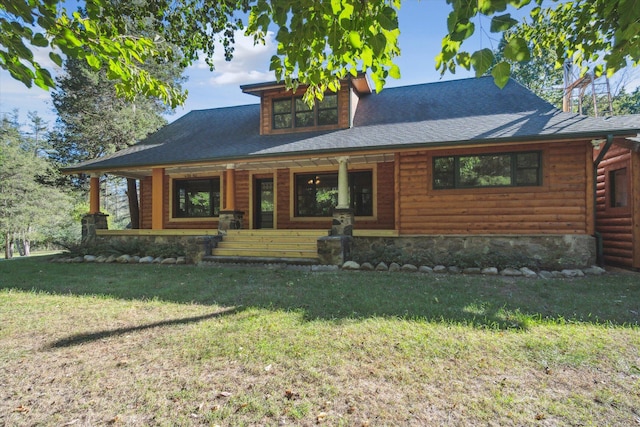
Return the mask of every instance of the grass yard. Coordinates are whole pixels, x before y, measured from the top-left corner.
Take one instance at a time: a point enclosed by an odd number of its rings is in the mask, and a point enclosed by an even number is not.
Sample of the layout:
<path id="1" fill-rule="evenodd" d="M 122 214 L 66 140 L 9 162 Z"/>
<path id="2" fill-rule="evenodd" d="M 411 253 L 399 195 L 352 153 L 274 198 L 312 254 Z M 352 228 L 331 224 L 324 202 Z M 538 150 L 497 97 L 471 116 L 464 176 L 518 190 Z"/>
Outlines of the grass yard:
<path id="1" fill-rule="evenodd" d="M 493 277 L 361 272 L 316 273 L 252 268 L 94 264 L 52 264 L 38 258 L 0 261 L 0 425 L 148 426 L 201 425 L 239 426 L 282 425 L 373 426 L 406 425 L 631 426 L 640 424 L 640 274 L 624 272 L 577 279 L 534 280 Z"/>

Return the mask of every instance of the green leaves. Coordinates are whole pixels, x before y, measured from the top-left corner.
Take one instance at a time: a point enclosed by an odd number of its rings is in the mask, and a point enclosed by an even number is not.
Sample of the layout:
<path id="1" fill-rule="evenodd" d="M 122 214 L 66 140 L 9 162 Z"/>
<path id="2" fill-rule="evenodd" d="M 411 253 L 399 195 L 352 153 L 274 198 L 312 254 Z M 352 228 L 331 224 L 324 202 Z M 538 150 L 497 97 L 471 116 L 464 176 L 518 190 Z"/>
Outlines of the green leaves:
<path id="1" fill-rule="evenodd" d="M 510 78 L 511 71 L 511 67 L 509 63 L 505 62 L 500 62 L 494 66 L 491 72 L 495 82 L 498 87 L 503 88 L 508 82 Z"/>
<path id="2" fill-rule="evenodd" d="M 491 73 L 499 86 L 505 84 L 506 73 L 510 68 L 506 62 L 495 63 L 486 49 L 471 53 L 460 51 L 461 44 L 474 34 L 474 28 L 468 24 L 474 17 L 491 17 L 490 31 L 494 33 L 505 33 L 506 43 L 501 46 L 500 56 L 513 63 L 528 61 L 534 56 L 550 51 L 555 52 L 556 66 L 560 66 L 565 59 L 570 58 L 585 72 L 596 62 L 596 72 L 611 75 L 614 71 L 627 66 L 628 61 L 640 64 L 640 0 L 579 0 L 568 2 L 553 2 L 549 6 L 541 0 L 536 0 L 537 6 L 532 7 L 528 19 L 520 24 L 508 13 L 502 13 L 510 7 L 517 9 L 529 4 L 532 0 L 449 0 L 452 10 L 447 20 L 447 33 L 443 38 L 441 53 L 436 58 L 436 68 L 443 74 L 448 71 L 455 72 L 456 66 L 473 67 L 478 76 L 496 67 Z M 604 64 L 600 58 L 603 54 Z"/>
<path id="3" fill-rule="evenodd" d="M 512 18 L 510 14 L 503 14 L 505 15 L 496 16 L 492 18 L 491 24 L 490 31 L 494 33 L 503 32 L 509 29 L 518 23 L 518 21 Z"/>
<path id="4" fill-rule="evenodd" d="M 530 60 L 531 56 L 527 42 L 522 38 L 518 37 L 514 37 L 509 40 L 504 49 L 504 57 L 510 60 L 519 62 L 526 61 Z"/>
<path id="5" fill-rule="evenodd" d="M 259 38 L 261 29 L 258 24 L 257 15 L 265 13 L 273 17 L 276 9 L 287 8 L 289 18 L 278 30 L 276 36 L 278 47 L 277 55 L 271 58 L 270 69 L 275 71 L 277 79 L 284 79 L 287 85 L 302 84 L 309 85 L 306 101 L 312 101 L 313 97 L 320 98 L 326 90 L 333 90 L 339 87 L 339 81 L 349 76 L 357 76 L 359 72 L 368 71 L 377 88 L 381 90 L 389 77 L 396 78 L 400 76 L 400 70 L 393 61 L 399 53 L 398 40 L 399 34 L 397 12 L 398 2 L 347 0 L 332 0 L 324 3 L 314 0 L 273 0 L 267 5 L 259 2 L 251 9 L 247 33 Z"/>
<path id="6" fill-rule="evenodd" d="M 486 48 L 475 52 L 471 55 L 471 63 L 475 71 L 476 78 L 485 74 L 489 69 L 493 63 L 494 59 L 494 54 L 490 49 Z"/>
<path id="7" fill-rule="evenodd" d="M 86 3 L 86 14 L 69 14 L 60 6 L 61 0 L 8 1 L 0 15 L 0 66 L 27 85 L 48 86 L 52 83 L 32 53 L 33 48 L 51 47 L 50 58 L 59 66 L 61 55 L 84 59 L 94 70 L 109 63 L 110 76 L 118 81 L 121 93 L 131 97 L 138 95 L 157 96 L 169 105 L 177 106 L 186 96 L 166 81 L 144 72 L 140 65 L 153 58 L 163 61 L 172 59 L 178 50 L 183 55 L 182 66 L 186 66 L 201 57 L 213 68 L 214 47 L 221 42 L 226 60 L 233 56 L 234 33 L 241 28 L 258 43 L 263 43 L 268 31 L 275 31 L 279 49 L 269 63 L 277 78 L 291 84 L 311 84 L 310 94 L 316 95 L 335 87 L 336 81 L 363 71 L 368 73 L 380 91 L 389 77 L 395 78 L 401 74 L 394 61 L 400 52 L 398 37 L 400 33 L 397 14 L 400 0 L 231 0 L 223 2 L 195 2 L 184 0 L 156 0 L 152 2 L 112 2 L 104 0 L 93 0 Z M 447 34 L 443 37 L 441 51 L 436 58 L 436 67 L 441 73 L 454 72 L 458 66 L 475 70 L 476 75 L 482 75 L 496 67 L 491 73 L 497 84 L 502 85 L 509 67 L 501 62 L 496 63 L 488 48 L 469 53 L 461 49 L 463 43 L 476 34 L 477 17 L 491 19 L 490 32 L 508 34 L 501 55 L 513 63 L 526 61 L 543 51 L 554 51 L 559 65 L 566 57 L 572 57 L 584 71 L 591 62 L 599 59 L 604 66 L 596 71 L 608 74 L 626 66 L 628 61 L 640 63 L 640 0 L 584 0 L 545 3 L 537 0 L 526 22 L 519 24 L 507 9 L 520 8 L 533 2 L 529 0 L 447 0 L 452 9 L 447 19 Z M 154 21 L 148 36 L 131 37 L 127 35 L 128 24 L 137 21 Z M 239 11 L 248 14 L 247 26 L 233 15 Z M 43 28 L 34 33 L 32 24 L 36 22 Z M 430 3 L 424 2 L 426 14 Z"/>

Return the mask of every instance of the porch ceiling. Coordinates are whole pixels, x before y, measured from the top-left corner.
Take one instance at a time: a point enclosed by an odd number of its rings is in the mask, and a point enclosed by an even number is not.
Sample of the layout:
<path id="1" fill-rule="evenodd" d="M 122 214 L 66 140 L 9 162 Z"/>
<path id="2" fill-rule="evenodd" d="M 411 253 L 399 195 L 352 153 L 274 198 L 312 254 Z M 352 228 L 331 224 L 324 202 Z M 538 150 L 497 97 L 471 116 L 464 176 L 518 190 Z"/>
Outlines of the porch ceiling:
<path id="1" fill-rule="evenodd" d="M 377 153 L 373 154 L 361 154 L 344 156 L 326 157 L 317 157 L 286 159 L 270 159 L 251 161 L 244 159 L 240 161 L 214 164 L 201 164 L 187 165 L 165 166 L 165 174 L 192 174 L 212 172 L 220 172 L 226 170 L 229 165 L 234 165 L 236 170 L 271 170 L 289 168 L 337 168 L 339 164 L 338 159 L 342 157 L 348 157 L 350 165 L 371 164 L 389 162 L 394 160 L 394 153 Z M 141 169 L 119 170 L 109 171 L 104 173 L 138 179 L 151 174 L 151 169 Z"/>

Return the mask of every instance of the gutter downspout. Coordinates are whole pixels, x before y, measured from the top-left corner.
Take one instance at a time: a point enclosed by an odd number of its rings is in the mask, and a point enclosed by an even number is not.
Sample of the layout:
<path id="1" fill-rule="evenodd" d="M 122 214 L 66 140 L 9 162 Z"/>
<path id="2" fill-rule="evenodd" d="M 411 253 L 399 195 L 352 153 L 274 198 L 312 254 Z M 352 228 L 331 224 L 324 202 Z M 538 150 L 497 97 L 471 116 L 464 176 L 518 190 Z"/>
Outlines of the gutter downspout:
<path id="1" fill-rule="evenodd" d="M 594 162 L 593 171 L 594 182 L 593 189 L 594 222 L 594 229 L 597 228 L 597 174 L 599 165 L 609 150 L 613 143 L 613 134 L 608 134 L 606 138 L 606 143 L 598 155 Z M 596 240 L 596 264 L 602 267 L 604 263 L 603 256 L 603 243 L 601 234 L 597 231 L 594 230 L 594 236 Z"/>

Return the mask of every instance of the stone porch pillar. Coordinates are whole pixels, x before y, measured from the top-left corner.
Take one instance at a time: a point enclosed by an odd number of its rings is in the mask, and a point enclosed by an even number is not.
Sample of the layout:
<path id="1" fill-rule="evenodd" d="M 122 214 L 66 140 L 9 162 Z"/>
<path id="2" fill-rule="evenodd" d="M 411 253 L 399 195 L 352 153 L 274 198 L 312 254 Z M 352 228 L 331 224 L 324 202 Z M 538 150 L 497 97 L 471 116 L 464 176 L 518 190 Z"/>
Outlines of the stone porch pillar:
<path id="1" fill-rule="evenodd" d="M 108 229 L 108 225 L 107 220 L 108 215 L 98 212 L 96 213 L 90 213 L 83 216 L 81 220 L 82 231 L 81 240 L 82 244 L 91 244 L 95 242 L 97 235 L 96 230 L 104 230 Z"/>
<path id="2" fill-rule="evenodd" d="M 108 215 L 100 212 L 100 189 L 99 174 L 91 174 L 90 179 L 89 204 L 89 213 L 83 216 L 81 220 L 81 240 L 83 244 L 91 244 L 95 242 L 97 235 L 96 230 L 108 229 L 107 219 Z"/>

